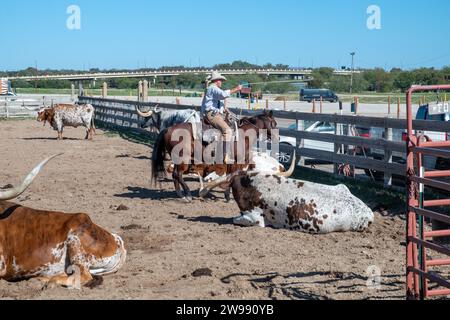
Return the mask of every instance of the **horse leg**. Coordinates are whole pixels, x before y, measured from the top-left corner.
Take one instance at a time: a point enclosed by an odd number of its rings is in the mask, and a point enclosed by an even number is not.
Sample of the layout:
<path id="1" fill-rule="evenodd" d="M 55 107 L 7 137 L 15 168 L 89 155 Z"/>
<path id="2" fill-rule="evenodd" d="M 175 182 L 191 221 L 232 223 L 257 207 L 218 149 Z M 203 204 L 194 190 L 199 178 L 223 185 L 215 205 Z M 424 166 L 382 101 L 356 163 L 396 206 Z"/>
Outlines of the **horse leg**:
<path id="1" fill-rule="evenodd" d="M 199 174 L 198 174 L 200 186 L 200 190 L 203 190 L 204 188 L 204 181 L 203 177 Z"/>
<path id="2" fill-rule="evenodd" d="M 184 197 L 183 193 L 181 191 L 179 177 L 179 167 L 175 165 L 174 170 L 172 175 L 176 191 L 178 196 L 183 199 Z"/>
<path id="3" fill-rule="evenodd" d="M 182 170 L 180 167 L 179 174 L 179 181 L 182 187 L 183 187 L 185 198 L 184 198 L 187 202 L 191 202 L 193 199 L 191 192 L 188 186 L 184 180 L 183 175 L 189 171 L 189 166 L 186 166 L 182 168 L 186 170 Z"/>
<path id="4" fill-rule="evenodd" d="M 175 186 L 177 193 L 178 196 L 182 199 L 188 202 L 192 202 L 192 197 L 191 192 L 189 188 L 183 178 L 183 173 L 186 171 L 184 171 L 179 167 L 181 166 L 175 166 L 174 172 L 173 173 L 173 177 Z M 181 191 L 180 184 L 183 189 L 183 192 Z"/>
<path id="5" fill-rule="evenodd" d="M 228 188 L 225 192 L 225 199 L 226 203 L 229 203 L 231 200 L 231 188 Z"/>

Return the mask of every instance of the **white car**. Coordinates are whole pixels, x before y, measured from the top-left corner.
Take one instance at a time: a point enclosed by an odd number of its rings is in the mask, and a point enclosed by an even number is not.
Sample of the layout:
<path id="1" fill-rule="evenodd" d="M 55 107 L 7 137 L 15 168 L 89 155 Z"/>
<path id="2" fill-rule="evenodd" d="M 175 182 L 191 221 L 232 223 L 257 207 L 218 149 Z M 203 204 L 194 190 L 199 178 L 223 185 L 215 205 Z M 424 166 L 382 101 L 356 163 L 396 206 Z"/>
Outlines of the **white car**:
<path id="1" fill-rule="evenodd" d="M 312 122 L 305 122 L 307 129 L 303 131 L 309 132 L 327 134 L 335 134 L 336 130 L 335 125 L 327 122 L 321 122 L 319 121 L 314 123 Z M 303 149 L 304 148 L 324 151 L 333 152 L 335 147 L 334 143 L 330 143 L 326 142 L 311 140 L 304 140 L 301 145 Z M 291 137 L 280 136 L 280 146 L 285 146 L 296 147 L 296 139 Z M 285 165 L 289 164 L 292 157 L 291 153 L 287 152 L 281 150 L 278 156 L 279 162 Z M 289 127 L 290 130 L 296 130 L 300 132 L 301 128 L 296 128 L 298 127 L 294 124 Z"/>

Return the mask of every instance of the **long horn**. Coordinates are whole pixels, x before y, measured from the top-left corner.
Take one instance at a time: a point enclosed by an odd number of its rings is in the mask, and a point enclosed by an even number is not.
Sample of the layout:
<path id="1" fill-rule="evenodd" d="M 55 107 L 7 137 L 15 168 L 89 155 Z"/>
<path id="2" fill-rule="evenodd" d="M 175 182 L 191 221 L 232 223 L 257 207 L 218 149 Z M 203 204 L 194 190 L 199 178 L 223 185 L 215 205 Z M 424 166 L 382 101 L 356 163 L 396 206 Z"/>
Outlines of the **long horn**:
<path id="1" fill-rule="evenodd" d="M 139 109 L 136 105 L 135 109 L 136 107 L 136 113 L 137 111 L 138 115 L 144 118 L 148 118 L 152 116 L 154 112 L 155 111 L 150 111 L 145 113 L 139 110 Z"/>
<path id="2" fill-rule="evenodd" d="M 296 157 L 296 152 L 294 151 L 293 159 L 289 170 L 286 172 L 282 173 L 278 173 L 275 175 L 282 177 L 288 178 L 292 176 L 295 170 L 297 164 Z"/>
<path id="3" fill-rule="evenodd" d="M 56 157 L 57 157 L 63 154 L 62 153 L 53 156 L 45 160 L 36 167 L 31 172 L 25 179 L 21 185 L 21 186 L 11 189 L 9 189 L 5 191 L 0 191 L 0 200 L 4 200 L 4 201 L 13 199 L 19 196 L 26 191 L 43 168 L 47 163 Z"/>
<path id="4" fill-rule="evenodd" d="M 200 197 L 203 198 L 207 196 L 212 190 L 225 183 L 231 182 L 232 179 L 236 176 L 240 174 L 241 174 L 241 172 L 237 172 L 223 177 L 221 177 L 207 184 L 205 188 L 201 190 L 200 191 Z"/>
<path id="5" fill-rule="evenodd" d="M 29 111 L 35 112 L 40 110 L 42 108 L 35 109 L 37 108 L 30 108 L 26 106 L 24 106 L 22 107 Z"/>

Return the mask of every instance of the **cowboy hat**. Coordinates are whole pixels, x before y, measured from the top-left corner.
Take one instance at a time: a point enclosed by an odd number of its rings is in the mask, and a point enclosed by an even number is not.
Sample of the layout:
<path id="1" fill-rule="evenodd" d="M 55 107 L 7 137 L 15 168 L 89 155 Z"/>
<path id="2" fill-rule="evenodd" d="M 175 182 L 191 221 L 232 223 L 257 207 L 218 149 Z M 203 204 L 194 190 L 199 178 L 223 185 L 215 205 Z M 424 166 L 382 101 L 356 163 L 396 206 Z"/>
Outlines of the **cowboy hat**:
<path id="1" fill-rule="evenodd" d="M 210 81 L 213 82 L 221 80 L 222 81 L 227 81 L 227 78 L 223 76 L 218 72 L 217 71 L 213 71 L 211 75 L 211 77 Z"/>

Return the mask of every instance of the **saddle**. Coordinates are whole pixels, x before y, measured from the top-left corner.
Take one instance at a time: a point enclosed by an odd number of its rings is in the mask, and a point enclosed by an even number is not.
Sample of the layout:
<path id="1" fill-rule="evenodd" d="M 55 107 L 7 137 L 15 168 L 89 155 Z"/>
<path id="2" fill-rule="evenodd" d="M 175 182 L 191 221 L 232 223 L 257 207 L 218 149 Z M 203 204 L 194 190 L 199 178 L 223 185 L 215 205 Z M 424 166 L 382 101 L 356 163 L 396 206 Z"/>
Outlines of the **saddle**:
<path id="1" fill-rule="evenodd" d="M 217 141 L 221 140 L 222 134 L 220 130 L 213 125 L 211 123 L 206 117 L 202 117 L 202 134 L 203 140 L 202 138 L 203 143 L 207 145 Z M 225 118 L 225 122 L 229 125 L 233 133 L 233 141 L 238 141 L 238 120 L 239 120 L 237 116 L 233 114 L 227 114 Z"/>

